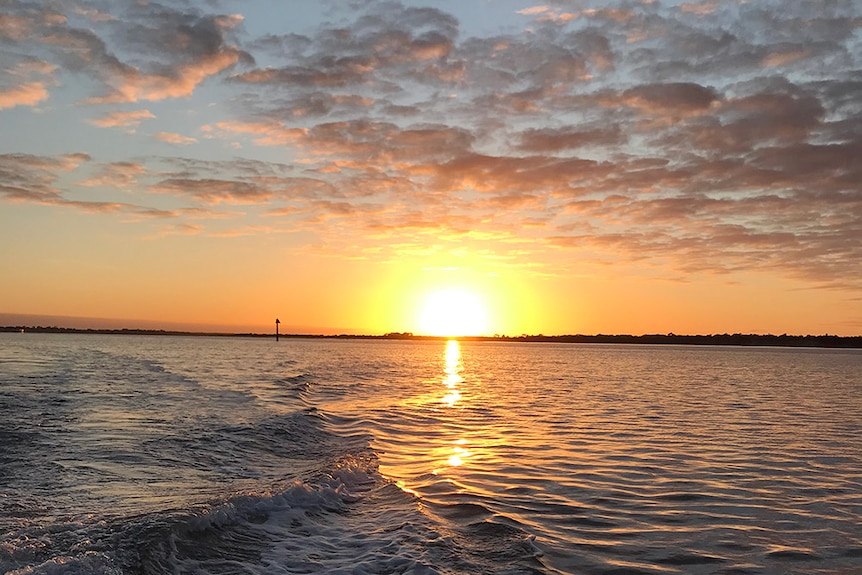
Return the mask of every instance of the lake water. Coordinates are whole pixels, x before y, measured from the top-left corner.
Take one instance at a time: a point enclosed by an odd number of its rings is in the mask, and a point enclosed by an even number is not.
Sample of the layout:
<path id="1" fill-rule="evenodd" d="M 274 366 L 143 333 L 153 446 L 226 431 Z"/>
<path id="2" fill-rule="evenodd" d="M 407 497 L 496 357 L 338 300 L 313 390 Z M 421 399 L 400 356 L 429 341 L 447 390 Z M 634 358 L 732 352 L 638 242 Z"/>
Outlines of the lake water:
<path id="1" fill-rule="evenodd" d="M 300 573 L 401 574 L 759 574 L 862 573 L 862 350 L 844 350 L 480 342 L 338 340 L 24 334 L 0 334 L 0 573 L 81 574 L 296 574 Z"/>

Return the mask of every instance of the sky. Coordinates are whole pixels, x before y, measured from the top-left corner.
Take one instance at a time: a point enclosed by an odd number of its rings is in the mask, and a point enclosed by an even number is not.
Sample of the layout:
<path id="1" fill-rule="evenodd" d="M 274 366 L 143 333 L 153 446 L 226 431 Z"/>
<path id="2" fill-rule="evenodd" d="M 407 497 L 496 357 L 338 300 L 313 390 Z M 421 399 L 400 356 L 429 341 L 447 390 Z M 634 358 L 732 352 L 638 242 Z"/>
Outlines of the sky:
<path id="1" fill-rule="evenodd" d="M 467 0 L 433 2 L 292 0 L 56 1 L 0 0 L 0 321 L 30 314 L 71 325 L 272 331 L 277 317 L 283 333 L 431 333 L 433 321 L 453 312 L 483 334 L 710 333 L 862 334 L 862 3 L 854 1 L 563 1 Z"/>

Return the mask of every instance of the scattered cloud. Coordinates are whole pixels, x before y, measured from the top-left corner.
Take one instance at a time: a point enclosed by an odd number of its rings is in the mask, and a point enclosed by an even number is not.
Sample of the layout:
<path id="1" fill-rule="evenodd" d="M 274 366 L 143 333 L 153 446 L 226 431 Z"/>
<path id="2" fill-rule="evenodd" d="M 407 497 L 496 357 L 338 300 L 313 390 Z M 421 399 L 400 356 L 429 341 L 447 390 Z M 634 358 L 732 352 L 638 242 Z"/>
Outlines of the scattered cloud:
<path id="1" fill-rule="evenodd" d="M 153 193 L 186 196 L 206 205 L 231 204 L 256 204 L 265 203 L 274 197 L 272 192 L 265 187 L 256 185 L 250 182 L 220 180 L 209 178 L 200 179 L 180 178 L 168 178 L 149 188 Z"/>
<path id="2" fill-rule="evenodd" d="M 811 50 L 801 48 L 793 48 L 771 52 L 764 56 L 761 61 L 761 65 L 766 68 L 784 66 L 802 60 L 811 56 Z"/>
<path id="3" fill-rule="evenodd" d="M 715 1 L 709 1 L 705 2 L 688 2 L 680 5 L 680 9 L 684 12 L 692 13 L 701 16 L 707 16 L 712 14 L 719 8 L 719 3 Z"/>
<path id="4" fill-rule="evenodd" d="M 535 6 L 516 11 L 518 14 L 527 15 L 545 14 L 551 10 L 548 6 L 541 5 Z"/>
<path id="5" fill-rule="evenodd" d="M 104 166 L 99 170 L 97 174 L 80 182 L 80 185 L 91 187 L 100 186 L 127 189 L 137 184 L 139 178 L 147 173 L 146 167 L 142 164 L 130 162 L 115 162 Z"/>
<path id="6" fill-rule="evenodd" d="M 192 236 L 201 234 L 204 230 L 203 226 L 198 224 L 181 223 L 162 228 L 154 238 L 162 238 L 170 236 Z"/>
<path id="7" fill-rule="evenodd" d="M 160 141 L 172 144 L 185 145 L 192 144 L 197 142 L 197 139 L 179 134 L 166 132 L 157 132 L 154 136 Z"/>
<path id="8" fill-rule="evenodd" d="M 111 14 L 94 7 L 87 8 L 80 6 L 75 6 L 73 9 L 74 13 L 96 23 L 114 21 L 117 19 Z"/>
<path id="9" fill-rule="evenodd" d="M 598 128 L 586 130 L 573 126 L 567 126 L 563 128 L 527 129 L 520 133 L 518 148 L 527 152 L 553 154 L 593 146 L 617 146 L 624 143 L 627 138 L 619 126 L 613 126 L 609 128 Z"/>
<path id="10" fill-rule="evenodd" d="M 14 0 L 8 3 L 9 12 L 0 19 L 0 36 L 18 48 L 52 53 L 61 66 L 69 71 L 85 73 L 96 80 L 99 94 L 86 99 L 89 104 L 129 103 L 187 97 L 206 79 L 243 61 L 250 62 L 252 58 L 226 38 L 243 21 L 239 15 L 201 15 L 161 6 L 156 9 L 146 3 L 137 3 L 120 10 L 112 5 L 86 7 L 75 5 L 39 6 Z M 114 44 L 113 38 L 123 38 L 122 43 Z M 125 53 L 133 53 L 134 57 L 123 58 Z M 87 25 L 76 25 L 83 18 Z M 57 13 L 63 9 L 69 9 L 67 14 Z"/>
<path id="11" fill-rule="evenodd" d="M 4 90 L 0 89 L 0 110 L 17 106 L 34 106 L 48 98 L 48 92 L 44 84 L 40 82 L 29 82 Z"/>
<path id="12" fill-rule="evenodd" d="M 354 12 L 297 33 L 272 30 L 258 36 L 242 15 L 211 13 L 213 4 L 131 5 L 110 12 L 101 1 L 69 7 L 11 1 L 0 17 L 0 54 L 17 54 L 6 69 L 15 71 L 0 87 L 0 109 L 19 111 L 46 102 L 58 79 L 77 79 L 88 92 L 78 103 L 92 114 L 94 126 L 132 128 L 152 119 L 149 145 L 235 146 L 245 156 L 207 162 L 176 156 L 168 159 L 140 152 L 125 161 L 103 162 L 83 156 L 0 155 L 0 194 L 4 199 L 137 217 L 139 221 L 174 219 L 164 234 L 206 234 L 213 218 L 236 219 L 235 234 L 304 229 L 349 252 L 359 234 L 379 244 L 364 247 L 362 257 L 386 257 L 389 249 L 419 250 L 466 241 L 491 259 L 517 253 L 539 267 L 562 252 L 603 262 L 636 261 L 672 266 L 680 275 L 762 270 L 823 285 L 862 285 L 862 167 L 862 57 L 858 38 L 862 9 L 851 3 L 642 2 L 524 5 L 511 17 L 523 27 L 480 37 L 452 13 L 389 1 L 362 3 Z M 190 98 L 206 87 L 220 106 L 197 117 L 202 125 L 164 126 L 161 106 Z M 90 198 L 97 187 L 121 189 L 129 203 Z M 142 102 L 157 112 L 113 109 Z"/>
<path id="13" fill-rule="evenodd" d="M 136 110 L 134 111 L 119 111 L 111 112 L 103 116 L 91 120 L 91 124 L 101 127 L 137 127 L 143 120 L 150 119 L 157 117 L 148 110 Z"/>
<path id="14" fill-rule="evenodd" d="M 565 12 L 543 5 L 518 10 L 517 13 L 526 16 L 534 16 L 539 22 L 547 21 L 566 22 L 578 18 L 581 14 L 570 12 Z"/>
<path id="15" fill-rule="evenodd" d="M 0 70 L 3 74 L 0 80 L 0 110 L 22 106 L 33 107 L 43 102 L 49 98 L 49 85 L 53 84 L 53 74 L 56 67 L 42 60 L 34 59 L 20 59 L 15 63 Z M 4 20 L 0 18 L 0 29 L 2 29 Z M 15 32 L 9 32 L 13 37 Z"/>
<path id="16" fill-rule="evenodd" d="M 634 87 L 623 91 L 617 103 L 631 107 L 651 116 L 659 116 L 670 115 L 674 117 L 680 117 L 693 114 L 700 114 L 708 110 L 711 105 L 718 100 L 718 96 L 714 90 L 695 83 L 667 83 L 665 84 L 647 84 Z"/>

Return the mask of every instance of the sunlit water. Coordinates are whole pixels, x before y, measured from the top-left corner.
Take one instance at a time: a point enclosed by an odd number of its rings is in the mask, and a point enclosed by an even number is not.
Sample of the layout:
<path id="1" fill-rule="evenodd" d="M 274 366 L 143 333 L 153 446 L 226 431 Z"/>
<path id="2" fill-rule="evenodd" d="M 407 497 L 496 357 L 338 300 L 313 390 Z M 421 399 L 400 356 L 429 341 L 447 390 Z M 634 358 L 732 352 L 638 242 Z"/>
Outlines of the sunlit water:
<path id="1" fill-rule="evenodd" d="M 862 573 L 862 352 L 854 350 L 672 347 L 453 342 L 213 338 L 201 337 L 0 334 L 0 572 L 81 574 L 242 573 L 448 573 L 707 574 Z"/>

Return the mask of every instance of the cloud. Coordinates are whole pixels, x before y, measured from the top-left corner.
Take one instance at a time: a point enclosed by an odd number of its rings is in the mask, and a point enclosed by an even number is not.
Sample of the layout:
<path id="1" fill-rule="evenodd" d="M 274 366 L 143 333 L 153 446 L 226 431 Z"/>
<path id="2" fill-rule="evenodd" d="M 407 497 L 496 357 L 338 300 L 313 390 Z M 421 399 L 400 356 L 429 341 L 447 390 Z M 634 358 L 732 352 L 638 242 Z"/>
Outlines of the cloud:
<path id="1" fill-rule="evenodd" d="M 58 184 L 60 178 L 91 162 L 90 155 L 82 153 L 54 156 L 41 156 L 22 154 L 0 154 L 0 199 L 13 203 L 27 203 L 64 208 L 68 208 L 92 214 L 139 213 L 148 210 L 137 205 L 125 202 L 105 201 L 72 198 Z M 100 177 L 88 180 L 81 184 L 86 186 L 105 185 L 122 185 L 122 181 L 115 181 L 125 175 L 128 185 L 135 174 L 142 174 L 143 168 L 134 164 L 118 163 L 105 168 Z"/>
<path id="2" fill-rule="evenodd" d="M 527 15 L 545 14 L 551 10 L 548 6 L 541 5 L 539 6 L 535 6 L 523 9 L 517 11 L 518 14 Z"/>
<path id="3" fill-rule="evenodd" d="M 265 203 L 273 198 L 273 193 L 265 187 L 249 182 L 220 180 L 209 178 L 200 179 L 182 178 L 168 178 L 151 187 L 151 192 L 159 194 L 170 194 L 189 197 L 206 205 L 231 204 L 254 204 Z"/>
<path id="4" fill-rule="evenodd" d="M 80 6 L 75 6 L 73 10 L 75 14 L 82 16 L 94 23 L 115 21 L 116 17 L 109 13 L 94 7 L 87 8 Z"/>
<path id="5" fill-rule="evenodd" d="M 676 117 L 703 113 L 715 102 L 720 98 L 713 89 L 694 83 L 667 83 L 665 84 L 645 84 L 628 89 L 621 93 L 619 103 L 637 109 L 642 112 L 655 116 L 671 115 Z"/>
<path id="6" fill-rule="evenodd" d="M 264 214 L 265 217 L 279 217 L 292 216 L 303 213 L 303 210 L 299 208 L 291 206 L 283 207 L 267 210 Z"/>
<path id="7" fill-rule="evenodd" d="M 53 73 L 56 68 L 46 61 L 35 59 L 26 59 L 15 58 L 16 62 L 2 70 L 3 74 L 0 80 L 0 110 L 12 108 L 19 106 L 35 106 L 49 98 L 48 86 L 54 84 Z M 4 21 L 0 20 L 0 29 Z"/>
<path id="8" fill-rule="evenodd" d="M 130 162 L 115 162 L 105 166 L 94 176 L 81 181 L 80 185 L 89 187 L 102 186 L 107 186 L 115 188 L 128 188 L 136 184 L 139 178 L 147 173 L 147 168 L 142 164 Z"/>
<path id="9" fill-rule="evenodd" d="M 86 99 L 89 104 L 128 103 L 187 97 L 206 79 L 241 62 L 252 62 L 250 56 L 228 41 L 227 36 L 243 21 L 239 15 L 217 15 L 201 16 L 161 6 L 143 6 L 132 4 L 122 7 L 112 6 L 110 14 L 95 7 L 87 8 L 75 5 L 33 6 L 14 0 L 0 22 L 2 37 L 23 47 L 31 46 L 38 50 L 50 49 L 61 66 L 71 72 L 84 74 L 99 81 L 101 94 Z M 83 17 L 88 20 L 88 28 L 76 27 L 73 23 Z M 133 53 L 135 57 L 124 60 L 120 53 Z M 61 14 L 55 10 L 67 9 L 69 13 Z M 114 38 L 122 38 L 120 42 L 108 42 Z"/>
<path id="10" fill-rule="evenodd" d="M 714 121 L 695 127 L 688 136 L 689 142 L 706 148 L 729 154 L 745 152 L 756 146 L 778 141 L 795 142 L 808 138 L 821 127 L 826 112 L 820 99 L 815 94 L 802 92 L 788 93 L 780 89 L 763 91 L 737 98 L 725 100 L 717 110 Z"/>
<path id="11" fill-rule="evenodd" d="M 134 111 L 124 111 L 111 112 L 103 116 L 89 121 L 94 125 L 101 127 L 137 127 L 144 119 L 153 119 L 157 117 L 148 110 L 138 110 Z"/>
<path id="12" fill-rule="evenodd" d="M 778 51 L 770 52 L 761 59 L 761 65 L 766 68 L 784 66 L 808 58 L 812 54 L 810 50 L 800 47 L 792 47 L 794 48 L 780 49 Z"/>
<path id="13" fill-rule="evenodd" d="M 712 1 L 708 1 L 704 2 L 688 2 L 680 5 L 680 9 L 684 12 L 692 13 L 701 16 L 707 16 L 715 13 L 719 6 L 718 2 Z"/>
<path id="14" fill-rule="evenodd" d="M 88 201 L 72 200 L 58 200 L 55 205 L 74 208 L 80 211 L 96 214 L 108 214 L 120 212 L 130 209 L 137 209 L 129 204 L 114 202 Z"/>
<path id="15" fill-rule="evenodd" d="M 44 84 L 40 82 L 29 82 L 15 87 L 4 90 L 0 89 L 0 110 L 17 106 L 34 106 L 48 98 L 48 92 Z"/>
<path id="16" fill-rule="evenodd" d="M 0 195 L 7 200 L 15 202 L 28 202 L 48 204 L 57 202 L 61 197 L 61 190 L 54 185 L 61 174 L 75 170 L 80 164 L 89 161 L 90 157 L 85 154 L 70 154 L 59 156 L 40 156 L 25 154 L 1 154 L 0 159 Z"/>
<path id="17" fill-rule="evenodd" d="M 356 95 L 332 94 L 316 91 L 298 96 L 285 103 L 283 110 L 283 117 L 297 119 L 306 117 L 325 116 L 342 113 L 360 113 L 364 110 L 368 110 L 375 103 L 373 99 Z"/>
<path id="18" fill-rule="evenodd" d="M 614 146 L 624 143 L 627 139 L 619 125 L 608 128 L 598 128 L 590 130 L 584 130 L 573 127 L 559 128 L 529 129 L 525 130 L 518 135 L 520 142 L 518 146 L 521 150 L 536 153 L 557 153 L 589 146 Z"/>
<path id="19" fill-rule="evenodd" d="M 105 201 L 86 199 L 77 199 L 71 196 L 67 187 L 59 186 L 59 180 L 67 175 L 92 162 L 91 157 L 83 152 L 56 156 L 40 156 L 24 154 L 8 154 L 0 155 L 0 199 L 12 203 L 26 203 L 70 209 L 95 214 L 133 214 L 154 213 L 158 211 L 127 202 Z M 99 176 L 82 181 L 79 185 L 88 187 L 97 186 L 108 186 L 113 188 L 131 185 L 137 175 L 143 174 L 144 170 L 143 166 L 122 162 L 103 167 Z"/>
<path id="20" fill-rule="evenodd" d="M 218 122 L 215 126 L 203 126 L 204 133 L 212 133 L 215 129 L 227 133 L 249 134 L 256 136 L 254 140 L 258 145 L 275 146 L 291 145 L 303 139 L 308 131 L 304 128 L 289 128 L 276 121 L 255 122 L 235 121 Z"/>
<path id="21" fill-rule="evenodd" d="M 184 136 L 180 134 L 165 132 L 157 132 L 154 136 L 160 141 L 173 144 L 184 145 L 192 144 L 198 142 L 195 138 Z"/>
<path id="22" fill-rule="evenodd" d="M 580 13 L 564 12 L 547 6 L 541 5 L 518 10 L 517 13 L 524 16 L 532 16 L 536 17 L 537 21 L 542 22 L 551 21 L 559 23 L 565 23 L 576 18 L 580 17 Z"/>
<path id="23" fill-rule="evenodd" d="M 588 9 L 584 11 L 584 15 L 599 20 L 609 20 L 619 24 L 624 24 L 637 16 L 633 10 L 620 8 L 603 8 L 601 9 Z"/>
<path id="24" fill-rule="evenodd" d="M 458 62 L 449 60 L 460 25 L 454 17 L 434 8 L 408 8 L 395 4 L 381 4 L 371 3 L 365 14 L 359 17 L 348 34 L 340 28 L 323 29 L 313 43 L 308 44 L 305 38 L 290 36 L 281 41 L 293 43 L 300 42 L 311 49 L 308 53 L 296 54 L 294 61 L 286 65 L 258 68 L 232 76 L 234 81 L 248 84 L 289 85 L 315 89 L 345 88 L 366 83 L 386 84 L 390 75 L 402 75 L 424 82 L 451 82 L 459 79 L 464 69 Z"/>
<path id="25" fill-rule="evenodd" d="M 233 49 L 205 56 L 193 62 L 175 66 L 170 73 L 144 73 L 135 68 L 127 66 L 118 66 L 107 76 L 106 81 L 111 87 L 111 92 L 104 96 L 88 98 L 86 103 L 95 104 L 135 102 L 142 100 L 155 101 L 189 96 L 200 83 L 208 77 L 234 65 L 239 61 L 239 53 Z"/>
<path id="26" fill-rule="evenodd" d="M 177 235 L 182 236 L 200 235 L 204 230 L 203 226 L 198 224 L 180 223 L 178 224 L 164 228 L 158 233 L 156 237 L 160 238 Z"/>

